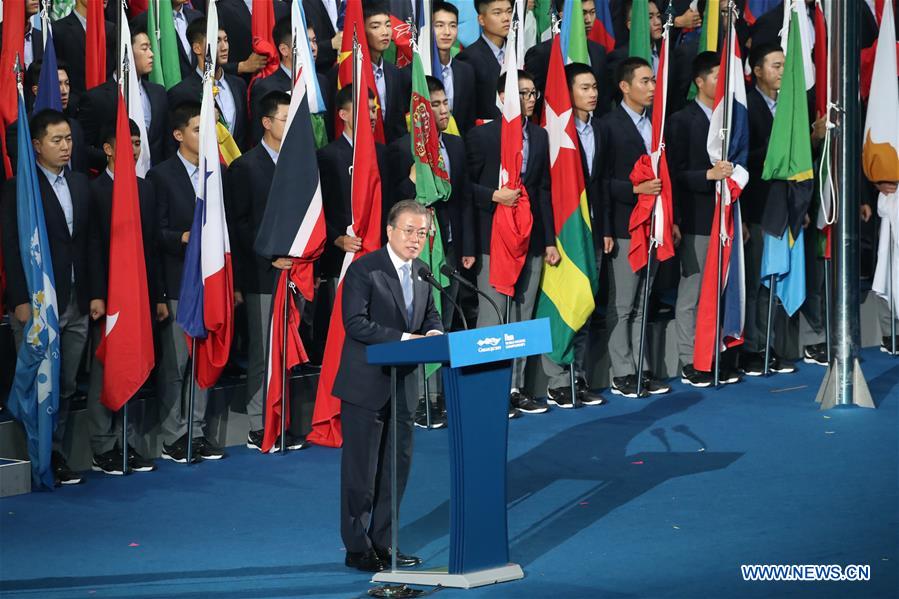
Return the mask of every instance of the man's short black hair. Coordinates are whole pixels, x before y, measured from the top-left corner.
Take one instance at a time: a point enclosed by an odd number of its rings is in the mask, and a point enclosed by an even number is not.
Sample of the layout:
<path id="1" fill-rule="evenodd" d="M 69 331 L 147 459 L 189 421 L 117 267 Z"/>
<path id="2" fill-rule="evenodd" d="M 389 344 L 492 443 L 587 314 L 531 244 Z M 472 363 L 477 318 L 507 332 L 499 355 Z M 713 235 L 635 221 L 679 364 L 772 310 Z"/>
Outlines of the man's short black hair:
<path id="1" fill-rule="evenodd" d="M 206 37 L 207 22 L 205 17 L 201 17 L 196 19 L 189 24 L 186 30 L 186 38 L 191 46 L 196 43 L 201 43 Z"/>
<path id="2" fill-rule="evenodd" d="M 566 82 L 570 93 L 571 89 L 572 90 L 576 77 L 582 75 L 591 75 L 595 80 L 595 75 L 590 67 L 585 64 L 575 62 L 565 65 Z"/>
<path id="3" fill-rule="evenodd" d="M 100 135 L 100 140 L 101 146 L 104 144 L 109 143 L 114 145 L 117 131 L 115 122 L 104 124 L 101 130 Z M 134 120 L 129 119 L 129 132 L 130 136 L 139 136 L 140 132 L 138 126 Z"/>
<path id="4" fill-rule="evenodd" d="M 643 58 L 635 56 L 631 56 L 622 61 L 617 68 L 616 73 L 616 81 L 619 83 L 624 81 L 630 84 L 633 80 L 635 71 L 642 67 L 652 68 L 650 64 Z"/>
<path id="5" fill-rule="evenodd" d="M 486 6 L 495 2 L 504 1 L 502 0 L 475 0 L 475 8 L 477 13 L 481 14 L 486 11 Z M 506 0 L 509 2 L 510 6 L 514 7 L 512 0 Z"/>
<path id="6" fill-rule="evenodd" d="M 697 54 L 692 63 L 691 82 L 698 78 L 704 78 L 710 74 L 714 69 L 720 65 L 720 60 L 718 54 L 712 51 L 705 51 Z"/>
<path id="7" fill-rule="evenodd" d="M 275 90 L 268 93 L 260 100 L 259 116 L 260 120 L 267 117 L 270 118 L 276 113 L 279 106 L 283 105 L 290 106 L 291 96 L 285 92 Z"/>
<path id="8" fill-rule="evenodd" d="M 352 84 L 348 84 L 339 90 L 338 91 L 335 97 L 335 106 L 336 110 L 344 109 L 353 103 L 353 88 Z M 369 99 L 373 99 L 375 94 L 369 89 Z"/>
<path id="9" fill-rule="evenodd" d="M 766 58 L 770 54 L 777 52 L 784 52 L 781 46 L 775 43 L 764 43 L 752 47 L 749 56 L 749 62 L 751 69 L 763 66 Z"/>
<path id="10" fill-rule="evenodd" d="M 386 3 L 379 1 L 373 1 L 369 2 L 363 2 L 363 21 L 365 21 L 372 17 L 385 15 L 390 17 L 390 9 Z"/>
<path id="11" fill-rule="evenodd" d="M 272 37 L 276 47 L 282 44 L 290 46 L 292 45 L 292 37 L 291 16 L 285 16 L 277 21 L 274 26 L 272 32 Z"/>
<path id="12" fill-rule="evenodd" d="M 427 85 L 429 94 L 433 94 L 435 92 L 445 92 L 445 86 L 440 80 L 435 77 L 431 76 L 426 76 Z"/>
<path id="13" fill-rule="evenodd" d="M 149 34 L 147 28 L 145 21 L 141 23 L 136 23 L 130 26 L 131 38 L 132 45 L 133 44 L 137 36 L 141 34 L 147 35 L 149 38 Z"/>
<path id="14" fill-rule="evenodd" d="M 48 127 L 64 123 L 68 124 L 68 119 L 63 113 L 53 109 L 45 109 L 38 112 L 31 117 L 29 124 L 32 140 L 43 138 L 47 133 Z"/>
<path id="15" fill-rule="evenodd" d="M 433 5 L 432 10 L 432 14 L 433 14 L 439 11 L 447 12 L 453 14 L 458 22 L 459 12 L 457 7 L 451 3 L 443 0 L 436 0 Z"/>
<path id="16" fill-rule="evenodd" d="M 28 89 L 39 85 L 40 75 L 42 67 L 42 60 L 34 60 L 26 70 L 23 80 L 23 86 Z M 57 61 L 57 71 L 65 71 L 68 76 L 69 71 L 67 63 L 64 61 Z"/>
<path id="17" fill-rule="evenodd" d="M 170 120 L 172 130 L 180 130 L 187 127 L 191 119 L 200 115 L 201 111 L 201 106 L 199 102 L 191 101 L 186 101 L 177 105 L 172 111 Z"/>
<path id="18" fill-rule="evenodd" d="M 497 84 L 497 93 L 502 93 L 505 91 L 506 75 L 508 73 L 502 73 L 499 78 Z M 528 72 L 524 70 L 518 70 L 518 80 L 521 81 L 522 79 L 530 81 L 534 84 L 534 77 Z"/>

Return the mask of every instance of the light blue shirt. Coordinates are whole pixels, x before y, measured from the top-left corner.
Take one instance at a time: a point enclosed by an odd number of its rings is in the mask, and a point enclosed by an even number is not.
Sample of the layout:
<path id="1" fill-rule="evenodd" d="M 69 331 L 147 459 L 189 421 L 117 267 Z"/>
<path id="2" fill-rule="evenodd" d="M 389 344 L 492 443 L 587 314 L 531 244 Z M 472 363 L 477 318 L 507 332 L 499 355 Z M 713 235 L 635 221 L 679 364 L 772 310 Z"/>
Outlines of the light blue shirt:
<path id="1" fill-rule="evenodd" d="M 497 46 L 484 35 L 482 33 L 481 37 L 486 43 L 494 55 L 498 63 L 502 67 L 504 63 L 504 56 L 505 54 L 504 49 Z"/>
<path id="2" fill-rule="evenodd" d="M 187 57 L 190 58 L 192 55 L 191 47 L 186 36 L 187 25 L 187 20 L 183 10 L 183 6 L 180 6 L 179 9 L 172 9 L 175 29 L 180 43 Z"/>
<path id="3" fill-rule="evenodd" d="M 771 98 L 767 95 L 760 89 L 756 86 L 756 90 L 764 100 L 773 117 L 776 115 L 777 100 Z"/>
<path id="4" fill-rule="evenodd" d="M 453 74 L 451 66 L 452 60 L 452 58 L 446 65 L 442 65 L 442 71 L 441 71 L 443 82 L 445 92 L 448 100 L 450 111 L 454 110 L 453 109 L 454 88 L 453 85 Z"/>
<path id="5" fill-rule="evenodd" d="M 386 114 L 386 101 L 387 97 L 386 88 L 386 82 L 383 65 L 383 56 L 379 61 L 377 65 L 373 65 L 373 71 L 382 114 Z"/>
<path id="6" fill-rule="evenodd" d="M 244 0 L 245 6 L 246 4 L 247 9 L 250 13 L 252 16 L 253 8 L 253 0 Z"/>
<path id="7" fill-rule="evenodd" d="M 266 143 L 264 139 L 261 139 L 261 144 L 272 160 L 276 165 L 278 160 L 279 152 L 273 149 Z"/>
<path id="8" fill-rule="evenodd" d="M 87 24 L 87 20 L 86 16 L 84 17 L 79 13 L 75 10 L 71 10 L 75 15 L 86 32 Z"/>
<path id="9" fill-rule="evenodd" d="M 187 160 L 178 149 L 177 155 L 182 163 L 191 181 L 196 197 L 199 197 L 199 166 L 193 164 Z"/>
<path id="10" fill-rule="evenodd" d="M 635 113 L 623 100 L 621 105 L 630 118 L 644 142 L 645 149 L 647 153 L 651 153 L 652 128 L 652 124 L 649 115 L 649 111 L 644 109 L 642 114 Z"/>
<path id="11" fill-rule="evenodd" d="M 218 93 L 215 97 L 217 103 L 222 112 L 223 117 L 230 133 L 234 133 L 236 122 L 236 115 L 237 107 L 235 99 L 232 92 L 225 79 L 224 72 L 221 79 L 216 79 L 214 83 L 218 88 Z"/>
<path id="12" fill-rule="evenodd" d="M 587 175 L 592 176 L 593 165 L 596 149 L 596 144 L 592 122 L 592 117 L 588 115 L 588 119 L 584 122 L 579 118 L 575 118 L 575 124 L 581 147 L 584 152 L 587 168 Z"/>
<path id="13" fill-rule="evenodd" d="M 521 173 L 524 174 L 527 169 L 529 154 L 529 135 L 528 130 L 527 121 L 524 120 L 522 130 L 523 137 L 522 156 L 522 164 Z"/>
<path id="14" fill-rule="evenodd" d="M 36 162 L 39 169 L 44 173 L 54 192 L 65 217 L 67 227 L 71 236 L 73 232 L 74 210 L 71 195 L 65 175 L 65 169 L 63 169 L 57 174 L 52 172 L 43 166 L 40 162 Z"/>
<path id="15" fill-rule="evenodd" d="M 701 109 L 705 115 L 710 121 L 712 117 L 712 113 L 713 113 L 712 109 L 707 106 L 702 102 L 701 102 L 698 97 L 694 100 Z"/>

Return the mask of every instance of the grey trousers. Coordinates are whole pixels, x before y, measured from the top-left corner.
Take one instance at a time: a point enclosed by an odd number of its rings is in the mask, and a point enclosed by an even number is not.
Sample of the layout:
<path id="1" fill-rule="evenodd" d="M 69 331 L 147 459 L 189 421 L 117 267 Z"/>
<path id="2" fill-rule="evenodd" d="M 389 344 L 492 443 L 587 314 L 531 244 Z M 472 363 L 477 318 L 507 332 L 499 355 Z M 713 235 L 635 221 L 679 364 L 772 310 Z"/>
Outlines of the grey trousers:
<path id="1" fill-rule="evenodd" d="M 511 298 L 496 291 L 489 283 L 490 256 L 482 254 L 479 258 L 479 266 L 477 272 L 477 287 L 496 303 L 504 318 L 508 301 L 511 300 L 510 310 L 510 323 L 532 319 L 538 292 L 543 261 L 542 256 L 528 256 L 523 267 L 515 288 L 515 295 Z M 477 327 L 493 326 L 500 324 L 493 306 L 479 295 Z M 513 361 L 512 389 L 522 389 L 525 384 L 525 375 L 526 359 L 517 359 Z"/>
<path id="2" fill-rule="evenodd" d="M 163 441 L 167 444 L 171 444 L 187 434 L 187 399 L 190 385 L 195 385 L 195 393 L 194 401 L 192 438 L 204 436 L 205 416 L 207 401 L 207 391 L 194 384 L 188 364 L 188 346 L 184 331 L 176 321 L 178 300 L 168 300 L 170 318 L 160 328 L 160 355 L 159 386 L 161 390 L 160 405 L 160 416 Z"/>
<path id="3" fill-rule="evenodd" d="M 675 317 L 679 356 L 682 367 L 693 363 L 693 358 L 697 308 L 700 295 L 707 250 L 710 242 L 710 236 L 685 234 L 678 249 L 678 255 L 681 267 L 681 276 L 678 286 Z"/>
<path id="4" fill-rule="evenodd" d="M 576 377 L 586 379 L 586 364 L 590 338 L 589 332 L 595 311 L 587 320 L 583 326 L 575 335 L 573 341 L 574 359 L 573 363 Z M 541 359 L 543 369 L 548 380 L 547 384 L 548 388 L 570 387 L 570 374 L 567 366 L 556 363 L 548 355 L 542 354 Z M 600 276 L 603 261 L 602 254 L 597 254 L 596 261 L 597 277 Z"/>
<path id="5" fill-rule="evenodd" d="M 62 453 L 62 445 L 66 432 L 71 400 L 77 390 L 76 381 L 78 371 L 87 341 L 88 327 L 88 315 L 80 313 L 74 291 L 73 290 L 65 311 L 59 318 L 60 342 L 60 388 L 56 427 L 53 436 L 53 450 Z M 17 351 L 21 345 L 25 327 L 10 313 L 9 318 Z"/>
<path id="6" fill-rule="evenodd" d="M 615 247 L 610 256 L 609 267 L 609 293 L 607 311 L 607 328 L 609 332 L 609 340 L 608 345 L 613 377 L 617 378 L 636 374 L 641 330 L 643 319 L 642 310 L 645 268 L 637 273 L 633 272 L 627 257 L 631 239 L 617 238 L 615 242 Z M 657 261 L 653 260 L 650 276 L 650 289 L 657 269 Z M 647 359 L 643 364 L 649 364 Z M 648 352 L 648 347 L 643 349 Z"/>
<path id="7" fill-rule="evenodd" d="M 92 358 L 87 399 L 87 408 L 90 424 L 90 442 L 92 453 L 98 455 L 108 452 L 122 439 L 122 411 L 114 412 L 101 403 L 100 399 L 103 385 L 104 365 L 94 354 Z M 131 415 L 136 411 L 130 411 L 127 426 L 128 443 L 133 447 L 137 444 L 137 428 L 135 424 L 135 418 Z M 101 331 L 102 321 L 91 329 L 92 345 L 94 349 L 98 348 L 102 338 Z M 133 404 L 134 399 L 129 404 Z"/>
<path id="8" fill-rule="evenodd" d="M 889 300 L 878 296 L 875 299 L 877 307 L 878 320 L 880 325 L 881 336 L 888 339 L 891 334 L 891 318 Z M 899 335 L 899 322 L 897 322 L 896 329 L 898 337 Z M 894 301 L 899 301 L 899 298 L 895 298 Z"/>
<path id="9" fill-rule="evenodd" d="M 272 294 L 247 294 L 246 301 L 248 328 L 247 402 L 246 408 L 251 432 L 263 429 L 263 412 L 267 346 L 270 323 L 270 315 Z"/>

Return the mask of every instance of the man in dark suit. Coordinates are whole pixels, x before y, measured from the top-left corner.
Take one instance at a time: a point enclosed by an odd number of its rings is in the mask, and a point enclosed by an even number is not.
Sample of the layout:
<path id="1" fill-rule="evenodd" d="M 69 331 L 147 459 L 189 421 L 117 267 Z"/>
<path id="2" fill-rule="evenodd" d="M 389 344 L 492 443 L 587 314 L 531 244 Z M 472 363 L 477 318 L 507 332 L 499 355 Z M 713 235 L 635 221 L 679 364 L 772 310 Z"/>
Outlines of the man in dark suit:
<path id="1" fill-rule="evenodd" d="M 303 6 L 307 27 L 313 30 L 320 45 L 316 59 L 316 68 L 319 73 L 326 74 L 336 63 L 338 51 L 342 41 L 342 32 L 337 26 L 342 23 L 338 22 L 340 0 L 333 0 L 329 2 L 322 0 L 303 0 Z"/>
<path id="2" fill-rule="evenodd" d="M 478 13 L 478 21 L 483 31 L 478 40 L 464 49 L 455 59 L 468 63 L 475 72 L 475 92 L 476 98 L 475 119 L 494 119 L 500 117 L 500 112 L 496 105 L 496 85 L 504 60 L 506 43 L 512 19 L 513 8 L 511 0 L 475 0 L 475 6 Z"/>
<path id="3" fill-rule="evenodd" d="M 401 69 L 383 59 L 383 53 L 390 47 L 392 31 L 389 11 L 384 3 L 373 2 L 363 6 L 363 15 L 365 26 L 365 32 L 369 49 L 376 88 L 384 126 L 385 142 L 389 143 L 401 136 L 407 131 L 405 116 L 408 111 L 411 91 L 411 77 L 409 68 Z"/>
<path id="4" fill-rule="evenodd" d="M 172 111 L 171 126 L 179 147 L 175 155 L 156 166 L 149 172 L 147 178 L 154 187 L 157 200 L 157 236 L 164 289 L 171 317 L 162 324 L 160 331 L 159 373 L 161 390 L 160 399 L 160 413 L 163 442 L 162 457 L 180 463 L 187 463 L 187 434 L 192 435 L 192 459 L 215 460 L 223 458 L 225 454 L 210 442 L 204 434 L 207 393 L 205 389 L 196 387 L 192 431 L 187 429 L 187 417 L 182 408 L 183 394 L 187 393 L 187 386 L 193 384 L 188 366 L 188 349 L 184 331 L 176 321 L 185 251 L 189 239 L 199 187 L 199 103 L 184 102 Z"/>
<path id="5" fill-rule="evenodd" d="M 442 81 L 451 113 L 456 122 L 458 128 L 463 135 L 474 126 L 476 110 L 475 73 L 471 65 L 463 61 L 453 59 L 451 52 L 458 35 L 458 9 L 453 4 L 440 0 L 434 2 L 432 24 L 441 72 L 433 74 Z"/>
<path id="6" fill-rule="evenodd" d="M 590 68 L 594 75 L 599 95 L 593 115 L 597 119 L 610 110 L 611 104 L 612 90 L 608 78 L 608 72 L 606 64 L 606 50 L 594 41 L 587 39 L 587 46 Z M 525 58 L 525 68 L 533 75 L 538 89 L 544 93 L 553 39 L 550 39 L 539 43 L 527 51 Z M 555 0 L 561 20 L 564 0 Z M 542 100 L 536 109 L 538 113 L 542 112 Z M 589 0 L 584 3 L 594 4 Z M 582 10 L 587 13 L 587 7 Z M 593 13 L 595 18 L 595 8 Z"/>
<path id="7" fill-rule="evenodd" d="M 33 27 L 31 19 L 40 9 L 40 0 L 25 0 L 25 21 L 24 44 L 24 54 L 21 58 L 23 64 L 26 69 L 35 61 L 42 60 L 44 45 L 42 31 Z M 2 47 L 2 31 L 0 31 L 0 47 Z"/>
<path id="8" fill-rule="evenodd" d="M 122 421 L 121 412 L 113 412 L 100 402 L 104 376 L 103 363 L 93 355 L 87 399 L 87 407 L 90 418 L 90 442 L 92 453 L 92 470 L 114 475 L 122 475 Z M 99 268 L 104 273 L 108 271 L 110 235 L 115 169 L 116 131 L 114 124 L 108 122 L 100 136 L 108 161 L 107 168 L 96 178 L 90 181 L 90 205 L 92 217 L 91 225 L 99 239 L 103 262 Z M 156 256 L 156 221 L 155 196 L 152 185 L 142 178 L 137 178 L 137 183 L 141 228 L 150 313 L 155 315 L 157 321 L 165 320 L 168 316 Z M 135 449 L 139 436 L 139 418 L 130 417 L 127 424 L 128 448 L 128 468 L 136 472 L 148 472 L 156 469 L 153 461 L 145 458 Z M 140 131 L 133 119 L 130 123 L 131 147 L 136 161 L 141 152 Z M 101 320 L 91 327 L 92 347 L 96 349 L 100 344 L 105 323 Z M 133 410 L 131 414 L 141 414 L 143 410 Z"/>
<path id="9" fill-rule="evenodd" d="M 223 65 L 227 63 L 230 55 L 230 41 L 224 29 L 220 28 L 218 32 L 215 78 L 214 85 L 217 89 L 215 102 L 235 142 L 241 150 L 245 149 L 247 126 L 246 84 L 242 78 L 223 71 Z M 185 102 L 199 102 L 202 97 L 202 79 L 205 66 L 206 36 L 206 18 L 194 20 L 188 27 L 188 38 L 198 66 L 197 69 L 168 91 L 169 106 L 175 107 Z"/>
<path id="10" fill-rule="evenodd" d="M 617 77 L 623 98 L 621 104 L 603 117 L 600 122 L 600 147 L 609 148 L 602 165 L 603 192 L 606 196 L 613 241 L 608 263 L 609 281 L 609 293 L 607 309 L 607 328 L 609 332 L 609 351 L 612 370 L 611 393 L 629 397 L 636 397 L 637 376 L 643 376 L 641 391 L 655 394 L 666 393 L 671 389 L 665 382 L 653 378 L 649 372 L 637 373 L 639 339 L 643 316 L 642 312 L 644 276 L 654 277 L 657 262 L 653 263 L 652 272 L 647 273 L 645 268 L 635 274 L 627 258 L 630 246 L 629 220 L 639 194 L 659 195 L 663 184 L 657 177 L 634 186 L 629 177 L 637 161 L 650 151 L 652 130 L 650 107 L 655 94 L 655 81 L 650 64 L 638 57 L 630 57 L 620 63 Z M 680 232 L 675 224 L 674 243 L 679 243 Z"/>
<path id="11" fill-rule="evenodd" d="M 196 69 L 196 65 L 190 42 L 187 37 L 187 27 L 195 20 L 203 17 L 203 13 L 191 7 L 188 0 L 172 0 L 172 11 L 177 39 L 177 45 L 182 79 L 186 77 Z M 130 25 L 132 31 L 147 31 L 147 12 L 143 12 L 132 19 Z"/>
<path id="12" fill-rule="evenodd" d="M 264 56 L 253 51 L 252 38 L 252 15 L 250 6 L 243 0 L 221 0 L 216 3 L 220 28 L 225 31 L 232 48 L 224 70 L 233 75 L 242 75 L 247 83 L 250 77 L 266 66 L 266 60 Z M 281 0 L 269 0 L 273 5 L 273 12 L 275 21 L 290 15 L 289 4 Z"/>
<path id="13" fill-rule="evenodd" d="M 53 37 L 57 55 L 66 59 L 70 67 L 69 72 L 74 103 L 77 107 L 80 96 L 86 89 L 86 35 L 88 0 L 76 0 L 75 7 L 69 15 L 53 23 Z M 106 40 L 106 74 L 109 78 L 115 70 L 118 53 L 116 46 L 115 24 L 104 20 Z"/>
<path id="14" fill-rule="evenodd" d="M 590 66 L 580 63 L 572 63 L 565 66 L 566 78 L 578 136 L 578 144 L 594 242 L 594 257 L 598 277 L 601 271 L 604 246 L 608 243 L 610 250 L 613 239 L 605 237 L 610 229 L 602 192 L 599 164 L 603 161 L 602 153 L 605 149 L 600 147 L 598 121 L 592 114 L 597 108 L 599 94 L 597 80 Z M 574 351 L 575 391 L 578 401 L 585 405 L 602 405 L 608 402 L 599 394 L 591 391 L 587 379 L 587 353 L 589 349 L 589 334 L 592 315 L 575 335 L 573 342 Z M 548 378 L 547 391 L 548 403 L 562 408 L 574 408 L 568 368 L 551 360 L 545 353 L 542 357 L 543 369 Z"/>
<path id="15" fill-rule="evenodd" d="M 496 119 L 485 125 L 473 128 L 466 137 L 469 176 L 472 182 L 472 195 L 479 228 L 477 278 L 478 288 L 493 299 L 505 314 L 507 303 L 512 322 L 527 320 L 533 316 L 544 259 L 549 264 L 557 264 L 560 259 L 555 243 L 555 233 L 550 195 L 549 162 L 549 145 L 546 131 L 528 120 L 533 114 L 537 93 L 532 77 L 524 71 L 518 71 L 517 75 L 523 123 L 523 154 L 521 180 L 527 191 L 533 218 L 528 254 L 515 287 L 515 296 L 511 298 L 498 292 L 489 282 L 492 227 L 496 205 L 515 206 L 521 193 L 520 189 L 497 188 L 499 181 L 502 119 Z M 525 360 L 515 360 L 510 395 L 510 417 L 516 417 L 519 411 L 536 414 L 546 412 L 549 407 L 530 396 L 524 389 Z M 498 316 L 490 303 L 480 297 L 477 327 L 499 325 Z M 506 76 L 504 72 L 494 89 L 503 100 Z"/>
<path id="16" fill-rule="evenodd" d="M 146 79 L 153 67 L 154 56 L 150 48 L 150 41 L 146 31 L 132 30 L 132 48 L 134 55 L 134 68 L 137 75 L 146 130 L 150 147 L 151 164 L 158 164 L 163 161 L 168 141 L 167 128 L 168 102 L 165 88 Z M 87 143 L 99 150 L 105 141 L 100 139 L 101 131 L 109 121 L 110 115 L 116 112 L 119 84 L 114 78 L 105 83 L 85 92 L 78 107 L 78 119 L 84 129 Z"/>
<path id="17" fill-rule="evenodd" d="M 101 249 L 97 237 L 91 234 L 88 179 L 84 174 L 71 171 L 67 168 L 71 155 L 72 140 L 67 118 L 62 113 L 48 109 L 33 115 L 30 126 L 37 167 L 37 174 L 55 280 L 60 341 L 59 401 L 56 428 L 53 433 L 52 465 L 57 484 L 79 484 L 83 476 L 70 471 L 63 453 L 63 441 L 66 433 L 71 399 L 76 391 L 76 377 L 87 340 L 88 318 L 97 319 L 105 315 L 105 273 L 102 269 Z M 17 346 L 21 347 L 24 327 L 31 316 L 31 299 L 20 254 L 17 216 L 16 183 L 14 179 L 6 184 L 3 211 L 3 250 L 7 279 L 7 301 L 13 312 L 9 318 Z"/>
<path id="18" fill-rule="evenodd" d="M 613 83 L 613 103 L 619 103 L 622 97 L 617 78 L 620 64 L 629 57 L 629 48 L 627 36 L 622 39 L 616 37 L 617 48 L 607 56 L 608 80 Z M 663 19 L 656 0 L 649 0 L 648 4 L 650 37 L 650 44 L 652 55 L 651 65 L 653 73 L 657 72 L 658 62 L 658 54 L 663 33 Z M 629 35 L 631 24 L 632 0 L 624 0 L 622 13 L 625 17 L 624 24 L 624 31 Z"/>
<path id="19" fill-rule="evenodd" d="M 420 558 L 405 555 L 391 545 L 392 503 L 391 474 L 394 470 L 398 481 L 396 502 L 400 505 L 411 465 L 413 434 L 412 413 L 417 402 L 415 369 L 398 369 L 396 395 L 391 403 L 391 377 L 388 369 L 367 363 L 366 348 L 371 345 L 442 334 L 443 328 L 429 285 L 418 277 L 418 270 L 425 264 L 418 259 L 428 235 L 429 215 L 426 208 L 413 200 L 404 200 L 394 205 L 388 216 L 387 246 L 354 261 L 347 271 L 343 284 L 343 320 L 346 336 L 333 392 L 341 401 L 343 448 L 341 463 L 341 504 L 340 531 L 346 549 L 345 566 L 375 573 L 386 568 L 394 552 L 399 566 L 414 566 L 421 562 Z M 392 405 L 395 401 L 397 429 L 392 431 Z"/>

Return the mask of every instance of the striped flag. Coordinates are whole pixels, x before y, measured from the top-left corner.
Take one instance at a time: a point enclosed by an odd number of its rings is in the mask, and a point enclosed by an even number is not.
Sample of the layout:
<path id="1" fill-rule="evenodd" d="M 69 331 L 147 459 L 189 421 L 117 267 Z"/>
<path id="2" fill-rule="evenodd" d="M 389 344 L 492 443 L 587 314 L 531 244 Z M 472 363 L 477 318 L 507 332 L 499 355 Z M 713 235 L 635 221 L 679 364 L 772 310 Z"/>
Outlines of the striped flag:
<path id="1" fill-rule="evenodd" d="M 323 251 L 326 237 L 320 179 L 315 157 L 316 148 L 309 110 L 309 99 L 302 70 L 315 68 L 310 62 L 308 66 L 301 66 L 295 81 L 281 146 L 265 210 L 254 245 L 256 254 L 273 260 L 280 257 L 292 257 L 294 264 L 291 269 L 281 271 L 273 298 L 268 347 L 266 407 L 262 451 L 269 452 L 280 434 L 281 410 L 287 409 L 286 422 L 290 422 L 288 394 L 289 386 L 285 384 L 282 351 L 284 344 L 284 304 L 288 306 L 287 346 L 286 368 L 291 368 L 308 360 L 299 335 L 300 311 L 295 300 L 298 292 L 307 302 L 313 299 L 315 284 L 313 264 Z"/>
<path id="2" fill-rule="evenodd" d="M 572 105 L 569 96 L 559 38 L 553 41 L 548 71 L 543 125 L 547 132 L 550 145 L 550 166 L 556 246 L 562 258 L 557 266 L 545 266 L 542 273 L 535 318 L 549 317 L 553 344 L 549 358 L 560 364 L 571 364 L 574 355 L 572 342 L 577 331 L 581 329 L 595 308 L 594 298 L 598 285 L 595 250 L 592 236 L 591 223 Z"/>
<path id="3" fill-rule="evenodd" d="M 313 415 L 312 430 L 306 440 L 320 445 L 337 447 L 342 444 L 340 421 L 340 400 L 333 395 L 333 386 L 339 366 L 345 338 L 342 313 L 343 278 L 350 264 L 356 259 L 381 248 L 381 179 L 378 167 L 373 133 L 369 125 L 368 110 L 368 90 L 365 86 L 358 86 L 354 91 L 358 108 L 355 113 L 351 202 L 353 221 L 346 234 L 361 238 L 362 247 L 358 252 L 346 254 L 338 281 L 337 290 L 330 322 Z M 356 62 L 357 77 L 361 77 L 360 70 L 370 68 L 359 51 Z"/>
<path id="4" fill-rule="evenodd" d="M 747 163 L 749 134 L 747 100 L 742 71 L 742 59 L 735 29 L 732 25 L 727 39 L 730 46 L 730 56 L 722 52 L 714 106 L 707 141 L 707 149 L 711 166 L 722 159 L 722 143 L 727 135 L 727 160 L 734 165 L 734 175 L 716 185 L 716 202 L 697 310 L 693 363 L 697 370 L 708 372 L 712 370 L 715 353 L 742 343 L 745 319 L 745 268 L 740 207 L 738 200 L 748 181 Z M 721 263 L 721 316 L 720 339 L 715 339 L 718 288 L 717 280 L 719 259 Z"/>
<path id="5" fill-rule="evenodd" d="M 616 41 L 610 4 L 610 0 L 595 0 L 596 19 L 588 33 L 588 38 L 604 47 L 607 53 L 611 52 L 615 49 Z"/>
<path id="6" fill-rule="evenodd" d="M 171 0 L 150 0 L 147 15 L 147 32 L 150 40 L 151 50 L 155 58 L 152 70 L 149 76 L 150 81 L 162 85 L 169 90 L 181 81 L 181 74 L 177 35 L 174 24 Z"/>
<path id="7" fill-rule="evenodd" d="M 228 360 L 233 332 L 233 275 L 229 236 L 225 216 L 219 149 L 216 132 L 216 120 L 213 96 L 213 73 L 217 42 L 218 22 L 215 0 L 210 0 L 207 17 L 206 72 L 203 79 L 203 94 L 201 103 L 199 169 L 200 189 L 185 255 L 177 320 L 188 336 L 197 342 L 196 369 L 198 386 L 208 388 L 215 384 Z"/>

